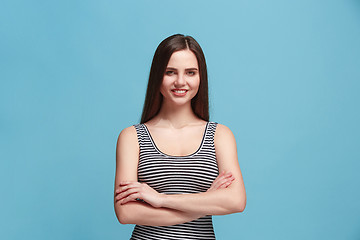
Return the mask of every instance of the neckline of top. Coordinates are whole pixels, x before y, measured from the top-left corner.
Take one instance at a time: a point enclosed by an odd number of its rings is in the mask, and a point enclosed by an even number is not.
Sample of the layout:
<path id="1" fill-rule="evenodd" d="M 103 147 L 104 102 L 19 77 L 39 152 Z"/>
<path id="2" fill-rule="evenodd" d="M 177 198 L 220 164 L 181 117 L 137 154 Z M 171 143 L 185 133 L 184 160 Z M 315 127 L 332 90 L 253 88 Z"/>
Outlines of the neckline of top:
<path id="1" fill-rule="evenodd" d="M 179 158 L 189 157 L 194 155 L 198 153 L 201 149 L 204 143 L 205 137 L 207 133 L 209 124 L 210 123 L 209 120 L 206 124 L 203 135 L 200 145 L 196 151 L 190 154 L 182 156 L 172 155 L 162 152 L 157 146 L 153 138 L 152 137 L 150 132 L 148 128 L 145 123 L 142 123 L 151 141 L 153 146 L 156 150 L 159 153 L 168 157 L 172 157 Z"/>

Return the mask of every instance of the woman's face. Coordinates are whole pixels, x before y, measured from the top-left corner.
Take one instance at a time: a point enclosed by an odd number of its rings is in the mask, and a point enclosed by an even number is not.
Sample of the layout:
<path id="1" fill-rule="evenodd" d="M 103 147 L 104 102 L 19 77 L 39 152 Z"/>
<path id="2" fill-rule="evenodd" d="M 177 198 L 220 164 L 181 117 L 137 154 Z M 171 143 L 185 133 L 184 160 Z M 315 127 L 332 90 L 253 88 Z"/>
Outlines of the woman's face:
<path id="1" fill-rule="evenodd" d="M 193 97 L 197 94 L 199 87 L 200 82 L 200 78 L 197 58 L 194 53 L 190 50 L 187 49 L 174 52 L 171 56 L 168 63 L 163 79 L 160 91 L 164 98 L 164 101 L 169 101 L 175 104 L 180 105 L 190 102 Z"/>

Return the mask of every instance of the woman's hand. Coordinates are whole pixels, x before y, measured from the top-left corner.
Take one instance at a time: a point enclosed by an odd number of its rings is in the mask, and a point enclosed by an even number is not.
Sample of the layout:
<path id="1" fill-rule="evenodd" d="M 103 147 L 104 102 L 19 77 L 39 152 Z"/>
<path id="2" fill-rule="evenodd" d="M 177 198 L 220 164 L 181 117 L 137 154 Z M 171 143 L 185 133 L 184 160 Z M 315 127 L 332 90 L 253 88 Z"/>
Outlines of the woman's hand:
<path id="1" fill-rule="evenodd" d="M 207 192 L 216 190 L 218 189 L 227 188 L 235 179 L 232 175 L 232 173 L 230 172 L 225 173 L 225 170 L 218 175 L 218 176 L 213 182 L 211 186 L 207 191 Z"/>
<path id="2" fill-rule="evenodd" d="M 151 205 L 156 208 L 158 208 L 162 206 L 163 198 L 164 195 L 158 192 L 149 186 L 145 183 L 133 182 L 127 181 L 129 182 L 121 182 L 115 192 L 115 200 L 116 202 L 120 202 L 120 204 L 126 204 L 126 203 L 131 201 L 135 201 L 138 199 L 140 199 Z"/>

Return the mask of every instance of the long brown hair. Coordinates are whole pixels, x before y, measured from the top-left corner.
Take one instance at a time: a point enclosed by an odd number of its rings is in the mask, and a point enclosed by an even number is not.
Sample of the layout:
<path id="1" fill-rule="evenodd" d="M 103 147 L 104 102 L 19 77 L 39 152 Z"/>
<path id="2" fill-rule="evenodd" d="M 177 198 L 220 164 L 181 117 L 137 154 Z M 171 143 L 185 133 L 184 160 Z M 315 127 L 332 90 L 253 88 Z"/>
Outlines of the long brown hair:
<path id="1" fill-rule="evenodd" d="M 163 99 L 160 89 L 166 68 L 172 54 L 176 51 L 187 49 L 191 50 L 195 55 L 197 59 L 199 67 L 200 81 L 198 92 L 191 101 L 191 107 L 196 116 L 206 121 L 209 121 L 209 111 L 208 88 L 208 80 L 206 63 L 204 54 L 199 44 L 193 37 L 180 34 L 175 34 L 163 40 L 156 49 L 153 59 L 150 71 L 148 85 L 141 119 L 141 123 L 147 122 L 159 113 Z"/>

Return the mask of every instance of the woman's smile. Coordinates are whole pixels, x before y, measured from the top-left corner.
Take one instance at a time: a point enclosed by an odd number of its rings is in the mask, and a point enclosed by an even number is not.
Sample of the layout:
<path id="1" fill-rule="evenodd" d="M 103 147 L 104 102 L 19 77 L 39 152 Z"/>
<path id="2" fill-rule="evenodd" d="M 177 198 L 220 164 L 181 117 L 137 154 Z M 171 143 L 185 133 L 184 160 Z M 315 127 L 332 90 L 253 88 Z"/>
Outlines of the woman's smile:
<path id="1" fill-rule="evenodd" d="M 185 96 L 188 91 L 189 90 L 183 89 L 173 89 L 171 90 L 173 94 L 173 95 L 183 97 L 181 96 Z"/>

